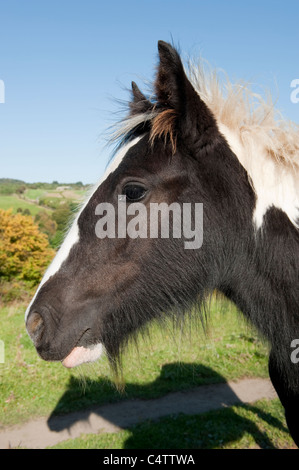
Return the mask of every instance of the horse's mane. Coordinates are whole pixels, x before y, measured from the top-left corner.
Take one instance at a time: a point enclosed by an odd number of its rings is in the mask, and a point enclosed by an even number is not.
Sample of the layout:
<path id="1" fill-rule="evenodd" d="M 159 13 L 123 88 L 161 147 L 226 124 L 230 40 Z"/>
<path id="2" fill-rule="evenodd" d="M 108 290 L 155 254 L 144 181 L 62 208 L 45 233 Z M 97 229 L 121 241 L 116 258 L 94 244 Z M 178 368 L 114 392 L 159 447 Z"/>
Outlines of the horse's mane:
<path id="1" fill-rule="evenodd" d="M 255 93 L 250 85 L 242 82 L 233 84 L 224 72 L 220 82 L 220 73 L 214 70 L 200 59 L 199 65 L 189 62 L 188 71 L 189 78 L 194 87 L 214 115 L 217 121 L 237 135 L 246 150 L 251 153 L 253 147 L 257 145 L 265 150 L 269 157 L 273 158 L 279 163 L 299 167 L 299 125 L 285 119 L 280 112 L 276 109 L 270 92 L 265 92 L 265 99 L 261 94 Z"/>
<path id="2" fill-rule="evenodd" d="M 190 60 L 186 68 L 187 75 L 195 89 L 212 112 L 219 125 L 227 128 L 239 139 L 247 154 L 251 157 L 253 148 L 258 144 L 259 148 L 263 148 L 265 152 L 270 158 L 274 158 L 276 163 L 299 169 L 299 125 L 283 118 L 282 114 L 275 108 L 271 94 L 267 91 L 265 98 L 253 91 L 251 85 L 241 82 L 233 84 L 225 74 L 211 68 L 207 62 L 200 59 L 196 63 Z M 111 142 L 116 142 L 120 145 L 128 140 L 129 136 L 133 134 L 135 129 L 153 121 L 159 115 L 159 110 L 153 110 L 127 117 L 117 124 L 113 132 Z"/>

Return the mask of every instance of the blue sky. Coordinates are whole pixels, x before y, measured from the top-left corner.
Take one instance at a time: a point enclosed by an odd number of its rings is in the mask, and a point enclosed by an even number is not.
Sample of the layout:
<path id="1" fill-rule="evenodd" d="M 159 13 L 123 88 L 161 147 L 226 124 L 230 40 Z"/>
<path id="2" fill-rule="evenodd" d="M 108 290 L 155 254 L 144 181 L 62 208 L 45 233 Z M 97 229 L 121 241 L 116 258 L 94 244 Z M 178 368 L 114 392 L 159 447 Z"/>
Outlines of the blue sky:
<path id="1" fill-rule="evenodd" d="M 78 0 L 0 0 L 0 79 L 5 83 L 5 103 L 0 103 L 0 177 L 20 178 L 28 182 L 47 181 L 94 183 L 102 175 L 109 158 L 109 153 L 105 146 L 104 131 L 120 117 L 114 98 L 126 99 L 130 96 L 126 90 L 133 79 L 142 86 L 144 79 L 152 79 L 157 61 L 157 40 L 174 41 L 184 55 L 202 56 L 214 66 L 224 69 L 232 80 L 245 79 L 271 90 L 279 108 L 285 117 L 299 123 L 299 105 L 291 102 L 291 81 L 299 77 L 298 45 L 299 41 L 299 0 L 253 0 L 249 2 L 230 0 L 147 0 L 106 1 Z"/>

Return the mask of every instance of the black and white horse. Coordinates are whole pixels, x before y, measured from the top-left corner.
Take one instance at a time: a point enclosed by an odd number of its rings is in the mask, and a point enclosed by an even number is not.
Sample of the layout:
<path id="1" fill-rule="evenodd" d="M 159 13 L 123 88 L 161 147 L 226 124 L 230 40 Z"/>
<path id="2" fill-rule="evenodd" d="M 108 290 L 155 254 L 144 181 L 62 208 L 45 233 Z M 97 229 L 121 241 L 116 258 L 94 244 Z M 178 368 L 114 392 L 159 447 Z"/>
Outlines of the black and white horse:
<path id="1" fill-rule="evenodd" d="M 293 340 L 299 338 L 299 133 L 297 126 L 278 121 L 270 103 L 254 99 L 256 95 L 240 84 L 220 86 L 215 75 L 192 66 L 187 74 L 177 51 L 167 43 L 159 41 L 159 61 L 152 99 L 145 97 L 133 82 L 129 115 L 118 130 L 118 150 L 100 183 L 96 185 L 77 216 L 65 240 L 45 275 L 26 313 L 26 326 L 40 356 L 47 361 L 61 361 L 67 367 L 96 360 L 104 351 L 115 366 L 128 339 L 151 320 L 188 311 L 196 304 L 202 304 L 209 293 L 218 290 L 230 298 L 270 344 L 269 373 L 285 410 L 289 428 L 295 442 L 299 445 L 299 366 L 291 358 Z M 196 211 L 188 213 L 194 226 L 203 233 L 203 238 L 195 248 L 186 249 L 186 238 L 172 235 L 166 237 L 141 231 L 141 224 L 149 221 L 151 208 L 163 203 L 165 207 L 194 208 L 198 204 L 203 210 L 200 227 L 196 222 Z M 132 235 L 122 230 L 123 214 L 127 216 L 126 223 L 136 225 Z M 134 222 L 136 205 L 146 210 L 146 216 Z M 159 224 L 166 214 L 173 225 L 178 214 L 170 210 L 161 215 Z M 112 209 L 114 220 L 106 215 Z"/>

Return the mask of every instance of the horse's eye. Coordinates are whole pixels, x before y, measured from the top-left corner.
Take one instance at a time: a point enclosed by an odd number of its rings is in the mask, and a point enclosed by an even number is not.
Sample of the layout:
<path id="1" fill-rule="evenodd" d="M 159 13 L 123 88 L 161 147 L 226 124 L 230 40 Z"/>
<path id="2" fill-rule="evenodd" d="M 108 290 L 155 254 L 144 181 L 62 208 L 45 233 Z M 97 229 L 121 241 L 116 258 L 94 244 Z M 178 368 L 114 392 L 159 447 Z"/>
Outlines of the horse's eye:
<path id="1" fill-rule="evenodd" d="M 126 195 L 126 200 L 132 202 L 141 200 L 145 195 L 147 191 L 145 187 L 137 183 L 128 183 L 123 189 L 122 194 Z"/>

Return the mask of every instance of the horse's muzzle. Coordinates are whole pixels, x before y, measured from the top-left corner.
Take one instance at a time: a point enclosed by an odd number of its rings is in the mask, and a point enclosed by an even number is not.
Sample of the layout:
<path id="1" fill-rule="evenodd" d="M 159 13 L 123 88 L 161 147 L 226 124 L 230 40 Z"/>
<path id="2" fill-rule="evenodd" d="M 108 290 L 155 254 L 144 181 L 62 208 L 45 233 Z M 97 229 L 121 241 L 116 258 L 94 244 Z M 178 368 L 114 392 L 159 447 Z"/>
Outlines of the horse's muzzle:
<path id="1" fill-rule="evenodd" d="M 39 313 L 34 311 L 34 312 L 30 313 L 30 314 L 27 319 L 26 326 L 28 333 L 32 340 L 36 347 L 40 343 L 43 335 L 45 326 L 44 321 L 42 317 Z"/>

